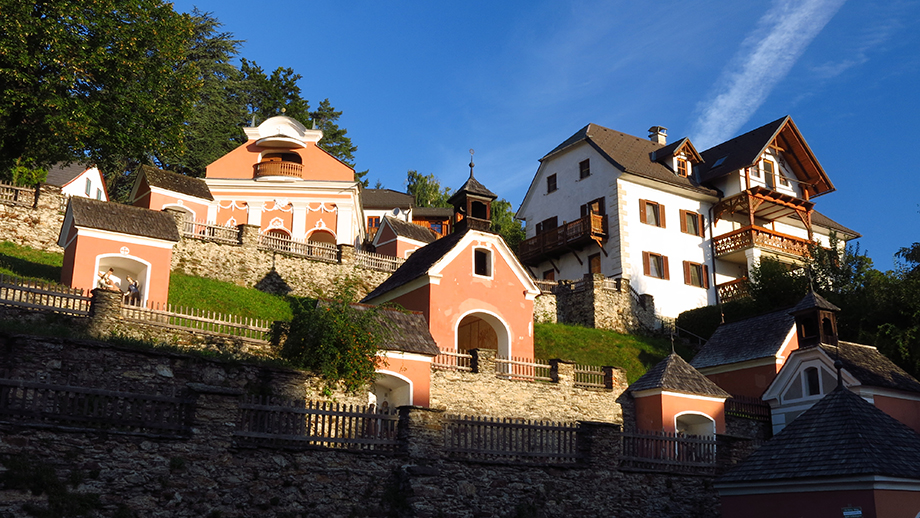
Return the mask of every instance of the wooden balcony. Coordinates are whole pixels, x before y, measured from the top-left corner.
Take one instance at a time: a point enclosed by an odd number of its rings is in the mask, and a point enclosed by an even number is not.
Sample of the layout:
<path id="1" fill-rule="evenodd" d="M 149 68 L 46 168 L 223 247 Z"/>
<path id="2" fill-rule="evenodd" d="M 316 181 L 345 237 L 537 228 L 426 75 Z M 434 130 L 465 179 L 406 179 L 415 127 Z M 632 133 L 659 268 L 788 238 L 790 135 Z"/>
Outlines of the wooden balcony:
<path id="1" fill-rule="evenodd" d="M 519 246 L 519 256 L 522 262 L 529 265 L 536 265 L 548 258 L 557 257 L 571 250 L 580 249 L 591 242 L 606 239 L 607 235 L 607 220 L 604 214 L 590 214 L 577 220 L 567 223 L 522 242 Z"/>
<path id="2" fill-rule="evenodd" d="M 730 260 L 733 254 L 739 258 L 743 258 L 743 251 L 754 247 L 795 257 L 804 257 L 808 255 L 810 242 L 805 239 L 772 231 L 758 226 L 747 226 L 714 238 L 714 252 L 716 257 Z"/>
<path id="3" fill-rule="evenodd" d="M 276 177 L 280 177 L 302 179 L 303 165 L 294 162 L 274 161 L 262 162 L 255 165 L 255 178 Z"/>
<path id="4" fill-rule="evenodd" d="M 747 284 L 748 279 L 743 277 L 738 279 L 721 284 L 716 286 L 719 298 L 719 300 L 723 303 L 746 298 L 750 295 L 748 291 Z"/>

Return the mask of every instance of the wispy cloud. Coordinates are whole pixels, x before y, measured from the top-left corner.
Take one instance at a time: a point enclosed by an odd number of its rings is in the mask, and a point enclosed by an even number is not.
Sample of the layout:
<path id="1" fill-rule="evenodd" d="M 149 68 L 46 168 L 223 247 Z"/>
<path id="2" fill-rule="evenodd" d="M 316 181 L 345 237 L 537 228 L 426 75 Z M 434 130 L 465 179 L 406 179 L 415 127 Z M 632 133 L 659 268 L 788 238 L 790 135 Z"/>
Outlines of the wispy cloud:
<path id="1" fill-rule="evenodd" d="M 785 77 L 811 41 L 815 38 L 846 0 L 776 0 L 767 13 L 760 19 L 754 32 L 742 43 L 741 47 L 729 65 L 722 73 L 712 100 L 702 105 L 701 114 L 695 125 L 693 140 L 701 150 L 732 137 L 761 105 L 777 83 Z"/>

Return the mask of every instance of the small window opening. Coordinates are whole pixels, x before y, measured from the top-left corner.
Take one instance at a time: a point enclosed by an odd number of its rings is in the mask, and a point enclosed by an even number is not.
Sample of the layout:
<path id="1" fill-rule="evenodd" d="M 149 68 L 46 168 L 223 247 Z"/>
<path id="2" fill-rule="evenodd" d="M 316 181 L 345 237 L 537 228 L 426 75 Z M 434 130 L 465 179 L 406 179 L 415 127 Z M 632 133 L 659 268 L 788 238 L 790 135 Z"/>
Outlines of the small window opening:
<path id="1" fill-rule="evenodd" d="M 489 250 L 477 249 L 474 252 L 474 274 L 487 277 L 491 276 L 491 253 Z"/>
<path id="2" fill-rule="evenodd" d="M 810 396 L 814 395 L 818 395 L 821 393 L 818 369 L 814 367 L 811 367 L 806 369 L 804 373 L 806 384 L 806 395 Z"/>

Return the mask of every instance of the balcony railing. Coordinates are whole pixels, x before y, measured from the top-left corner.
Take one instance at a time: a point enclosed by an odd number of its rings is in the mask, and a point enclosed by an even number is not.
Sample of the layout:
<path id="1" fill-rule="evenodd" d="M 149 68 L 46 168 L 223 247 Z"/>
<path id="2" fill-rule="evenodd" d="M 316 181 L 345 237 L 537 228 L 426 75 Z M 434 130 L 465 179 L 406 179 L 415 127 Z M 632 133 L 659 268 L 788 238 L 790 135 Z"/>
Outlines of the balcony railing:
<path id="1" fill-rule="evenodd" d="M 762 227 L 754 226 L 747 226 L 717 237 L 714 240 L 715 255 L 718 257 L 755 247 L 783 253 L 800 257 L 808 256 L 810 243 L 808 240 L 772 231 Z"/>
<path id="2" fill-rule="evenodd" d="M 745 298 L 749 296 L 747 284 L 748 278 L 742 278 L 727 282 L 716 286 L 720 301 L 724 303 Z"/>
<path id="3" fill-rule="evenodd" d="M 539 263 L 548 256 L 556 256 L 560 255 L 569 248 L 582 246 L 594 239 L 606 238 L 607 234 L 606 216 L 600 214 L 589 214 L 577 220 L 567 223 L 522 242 L 519 247 L 519 255 L 523 263 L 532 264 Z"/>
<path id="4" fill-rule="evenodd" d="M 262 162 L 255 165 L 255 175 L 257 178 L 262 177 L 283 177 L 302 178 L 303 165 L 292 162 L 284 162 L 274 161 L 272 162 Z"/>

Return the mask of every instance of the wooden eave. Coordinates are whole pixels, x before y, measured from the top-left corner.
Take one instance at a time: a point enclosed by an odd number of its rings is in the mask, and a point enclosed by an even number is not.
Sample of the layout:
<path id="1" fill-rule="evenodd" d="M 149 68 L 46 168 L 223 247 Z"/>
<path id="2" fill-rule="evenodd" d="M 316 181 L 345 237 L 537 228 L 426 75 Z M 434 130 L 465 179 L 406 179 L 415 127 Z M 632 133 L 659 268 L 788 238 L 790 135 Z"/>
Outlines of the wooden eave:
<path id="1" fill-rule="evenodd" d="M 814 207 L 814 203 L 769 189 L 762 186 L 755 186 L 739 194 L 721 201 L 713 209 L 713 216 L 717 222 L 726 213 L 745 213 L 750 214 L 753 207 L 753 217 L 771 221 L 784 217 L 796 215 L 801 218 L 806 214 L 810 214 Z"/>
<path id="2" fill-rule="evenodd" d="M 705 162 L 701 156 L 697 151 L 689 139 L 690 138 L 685 138 L 683 143 L 675 151 L 675 156 L 685 153 L 688 155 L 688 161 L 695 164 L 701 163 Z"/>
<path id="3" fill-rule="evenodd" d="M 783 125 L 774 138 L 768 145 L 781 153 L 797 177 L 807 198 L 818 196 L 835 191 L 834 186 L 790 117 Z"/>

